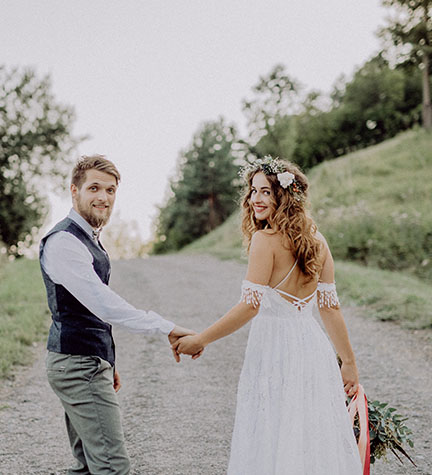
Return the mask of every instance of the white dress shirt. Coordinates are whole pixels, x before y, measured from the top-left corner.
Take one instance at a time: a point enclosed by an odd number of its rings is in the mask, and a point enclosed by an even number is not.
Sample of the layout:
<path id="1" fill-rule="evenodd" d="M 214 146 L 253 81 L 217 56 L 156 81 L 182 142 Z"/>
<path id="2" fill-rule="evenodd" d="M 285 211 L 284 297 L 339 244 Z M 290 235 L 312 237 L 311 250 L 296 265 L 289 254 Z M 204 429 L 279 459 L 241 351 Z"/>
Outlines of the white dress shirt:
<path id="1" fill-rule="evenodd" d="M 46 241 L 41 259 L 41 266 L 53 282 L 64 287 L 83 305 L 101 320 L 124 327 L 131 332 L 151 334 L 159 333 L 168 334 L 173 330 L 176 324 L 163 318 L 153 310 L 148 312 L 135 308 L 104 284 L 96 273 L 93 267 L 93 258 L 89 250 L 77 237 L 66 231 L 59 231 L 48 237 Z M 79 215 L 75 210 L 71 209 L 68 217 L 78 224 L 93 240 L 93 229 L 86 220 Z"/>

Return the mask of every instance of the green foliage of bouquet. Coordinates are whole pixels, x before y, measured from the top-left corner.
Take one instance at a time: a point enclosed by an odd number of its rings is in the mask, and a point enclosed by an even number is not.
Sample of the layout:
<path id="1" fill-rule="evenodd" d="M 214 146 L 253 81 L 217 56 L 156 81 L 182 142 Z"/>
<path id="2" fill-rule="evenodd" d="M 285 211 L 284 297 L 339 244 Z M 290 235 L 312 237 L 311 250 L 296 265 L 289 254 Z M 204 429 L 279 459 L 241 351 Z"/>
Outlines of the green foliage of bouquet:
<path id="1" fill-rule="evenodd" d="M 405 425 L 406 418 L 396 413 L 396 408 L 388 407 L 388 403 L 382 403 L 378 401 L 373 401 L 368 403 L 369 423 L 370 444 L 371 452 L 371 463 L 386 454 L 386 451 L 389 450 L 402 462 L 398 452 L 403 455 L 414 465 L 416 465 L 403 447 L 403 444 L 407 444 L 412 448 L 414 444 L 411 438 L 412 431 Z"/>
<path id="2" fill-rule="evenodd" d="M 415 466 L 417 466 L 402 446 L 406 443 L 411 447 L 415 446 L 410 436 L 412 432 L 405 424 L 406 418 L 396 413 L 396 409 L 392 407 L 388 407 L 388 403 L 383 403 L 379 401 L 368 401 L 369 437 L 370 435 L 370 461 L 372 465 L 378 459 L 385 456 L 389 449 L 398 459 L 402 464 L 403 462 L 399 454 L 403 455 Z M 360 432 L 358 417 L 356 416 L 354 423 L 354 432 L 357 439 Z"/>

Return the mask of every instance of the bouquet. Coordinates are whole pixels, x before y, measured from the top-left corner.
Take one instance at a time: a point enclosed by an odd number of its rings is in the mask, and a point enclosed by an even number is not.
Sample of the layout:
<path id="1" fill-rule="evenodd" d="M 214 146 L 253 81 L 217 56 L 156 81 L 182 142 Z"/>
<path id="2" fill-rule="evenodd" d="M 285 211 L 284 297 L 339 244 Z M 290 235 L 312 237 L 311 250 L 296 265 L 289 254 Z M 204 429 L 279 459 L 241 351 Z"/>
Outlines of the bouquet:
<path id="1" fill-rule="evenodd" d="M 396 409 L 392 407 L 388 407 L 388 403 L 383 403 L 379 401 L 367 402 L 368 412 L 370 447 L 370 462 L 373 464 L 376 460 L 386 455 L 387 451 L 391 451 L 398 459 L 402 464 L 403 462 L 401 455 L 405 456 L 414 466 L 416 466 L 414 462 L 403 447 L 404 444 L 408 444 L 412 448 L 414 444 L 411 438 L 412 431 L 405 425 L 406 418 L 396 413 Z M 357 441 L 360 433 L 359 420 L 357 415 L 354 421 L 354 431 Z"/>
<path id="2" fill-rule="evenodd" d="M 402 445 L 407 444 L 412 448 L 414 444 L 411 438 L 412 431 L 404 424 L 407 418 L 396 413 L 396 409 L 392 407 L 388 407 L 388 403 L 384 403 L 376 400 L 371 402 L 363 395 L 364 400 L 367 404 L 366 419 L 368 420 L 370 461 L 372 464 L 378 459 L 382 457 L 386 458 L 387 451 L 391 451 L 402 464 L 403 461 L 400 455 L 404 455 L 415 467 L 416 465 Z M 360 449 L 359 439 L 361 434 L 360 419 L 358 411 L 353 419 L 353 429 Z M 347 407 L 357 397 L 358 394 L 351 398 L 347 398 Z M 338 355 L 338 363 L 341 367 L 342 361 Z M 361 391 L 363 394 L 363 387 Z"/>

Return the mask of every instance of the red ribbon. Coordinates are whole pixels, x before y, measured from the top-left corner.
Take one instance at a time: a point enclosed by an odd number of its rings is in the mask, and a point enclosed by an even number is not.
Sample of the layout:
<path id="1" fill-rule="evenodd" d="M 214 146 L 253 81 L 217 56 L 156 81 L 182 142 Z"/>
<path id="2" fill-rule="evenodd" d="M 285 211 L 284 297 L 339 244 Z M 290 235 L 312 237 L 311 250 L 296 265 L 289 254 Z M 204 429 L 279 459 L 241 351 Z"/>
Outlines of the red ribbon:
<path id="1" fill-rule="evenodd" d="M 348 410 L 353 426 L 356 413 L 358 412 L 360 432 L 358 442 L 358 447 L 363 468 L 363 475 L 370 475 L 370 446 L 369 427 L 368 414 L 367 399 L 363 388 L 359 383 L 357 392 L 351 400 L 348 406 Z"/>

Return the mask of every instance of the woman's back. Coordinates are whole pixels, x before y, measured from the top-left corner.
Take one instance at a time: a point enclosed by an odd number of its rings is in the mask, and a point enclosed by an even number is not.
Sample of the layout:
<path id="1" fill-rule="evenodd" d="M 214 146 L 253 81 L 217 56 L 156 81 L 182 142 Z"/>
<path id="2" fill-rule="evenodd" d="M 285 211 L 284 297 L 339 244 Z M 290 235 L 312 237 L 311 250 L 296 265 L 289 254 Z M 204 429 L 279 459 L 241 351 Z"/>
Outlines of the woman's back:
<path id="1" fill-rule="evenodd" d="M 276 287 L 283 292 L 281 296 L 290 301 L 294 300 L 286 295 L 283 295 L 287 293 L 302 299 L 312 294 L 316 289 L 318 279 L 309 279 L 301 270 L 299 265 L 295 265 L 297 260 L 292 251 L 284 247 L 282 237 L 279 233 L 275 233 L 271 231 L 264 230 L 259 232 L 265 234 L 268 244 L 272 249 L 274 258 L 273 263 L 273 270 L 268 285 L 273 288 Z M 289 278 L 282 282 L 287 276 L 291 270 Z"/>

